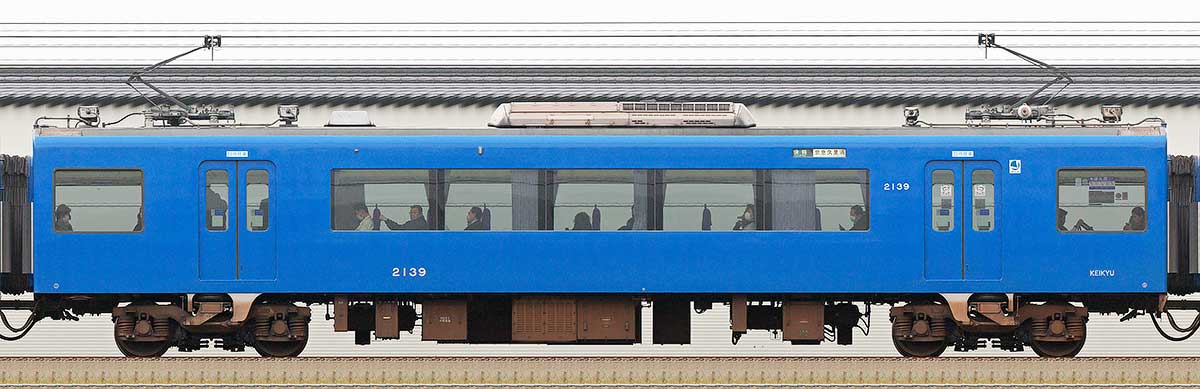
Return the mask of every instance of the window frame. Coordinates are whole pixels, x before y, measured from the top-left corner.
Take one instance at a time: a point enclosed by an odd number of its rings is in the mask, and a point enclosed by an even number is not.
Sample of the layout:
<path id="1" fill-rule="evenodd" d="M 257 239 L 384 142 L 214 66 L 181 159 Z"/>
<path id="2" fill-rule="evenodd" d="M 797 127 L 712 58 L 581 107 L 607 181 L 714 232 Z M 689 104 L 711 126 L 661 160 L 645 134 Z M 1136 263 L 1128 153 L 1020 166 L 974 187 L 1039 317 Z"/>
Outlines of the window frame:
<path id="1" fill-rule="evenodd" d="M 832 170 L 847 171 L 861 171 L 865 173 L 866 182 L 862 183 L 858 183 L 858 185 L 865 185 L 866 193 L 859 193 L 867 198 L 863 205 L 868 221 L 868 228 L 865 230 L 854 230 L 848 229 L 844 230 L 818 230 L 814 231 L 810 230 L 773 230 L 776 231 L 815 232 L 820 233 L 828 232 L 833 233 L 871 233 L 874 229 L 874 221 L 871 213 L 873 208 L 870 203 L 871 197 L 871 191 L 873 190 L 871 169 L 864 167 L 860 168 L 846 167 L 841 168 L 804 169 L 792 169 L 797 170 L 830 171 Z"/>
<path id="2" fill-rule="evenodd" d="M 539 186 L 557 182 L 555 173 L 565 170 L 628 171 L 632 172 L 640 170 L 650 172 L 652 179 L 651 187 L 666 190 L 665 174 L 669 171 L 703 171 L 722 170 L 749 171 L 756 175 L 755 182 L 751 184 L 755 193 L 754 204 L 760 217 L 766 216 L 768 220 L 762 221 L 754 230 L 736 231 L 737 233 L 754 232 L 831 233 L 869 233 L 874 231 L 875 224 L 873 219 L 866 230 L 786 230 L 766 229 L 769 217 L 770 206 L 762 206 L 770 201 L 771 187 L 774 183 L 770 180 L 770 172 L 776 170 L 817 171 L 844 171 L 861 172 L 865 174 L 866 181 L 855 185 L 865 185 L 867 201 L 863 205 L 869 219 L 872 215 L 872 207 L 870 203 L 872 186 L 872 170 L 867 167 L 805 168 L 638 168 L 634 167 L 618 168 L 576 168 L 572 167 L 556 168 L 518 168 L 498 167 L 476 168 L 437 168 L 433 167 L 403 168 L 354 167 L 350 168 L 332 167 L 329 171 L 329 196 L 327 200 L 330 208 L 329 231 L 337 233 L 376 232 L 424 233 L 435 232 L 449 232 L 472 233 L 476 231 L 466 231 L 439 229 L 413 230 L 361 231 L 353 229 L 334 229 L 335 211 L 334 204 L 335 180 L 338 171 L 422 171 L 428 173 L 437 171 L 442 172 L 440 178 L 431 182 L 427 181 L 422 184 L 433 184 L 438 186 L 438 191 L 446 190 L 444 184 L 449 181 L 449 172 L 456 170 L 490 170 L 516 172 L 521 171 L 533 171 L 539 174 Z M 735 232 L 720 230 L 705 231 L 699 230 L 662 230 L 660 219 L 657 228 L 624 231 L 610 230 L 596 230 L 587 232 L 623 233 L 634 232 L 708 233 L 717 232 Z M 546 228 L 526 230 L 487 230 L 491 232 L 564 232 L 560 230 L 555 230 L 549 220 L 538 220 L 547 223 Z M 542 219 L 554 213 L 554 208 L 549 206 L 544 199 L 539 199 L 538 211 Z M 427 218 L 431 209 L 436 206 L 444 215 L 446 204 L 423 204 Z M 652 214 L 656 210 L 661 213 L 660 207 L 666 204 L 650 204 Z M 663 215 L 645 215 L 651 219 Z"/>
<path id="3" fill-rule="evenodd" d="M 51 230 L 58 234 L 74 235 L 77 234 L 140 234 L 145 232 L 147 228 L 147 213 L 145 199 L 146 195 L 145 184 L 145 173 L 143 169 L 131 167 L 125 168 L 119 167 L 107 168 L 72 167 L 74 168 L 55 168 L 52 173 L 52 180 L 50 214 L 48 218 L 51 224 Z M 54 209 L 58 206 L 57 197 L 57 190 L 58 186 L 57 175 L 60 171 L 75 172 L 102 171 L 134 171 L 138 173 L 141 179 L 139 183 L 140 191 L 139 205 L 142 211 L 142 229 L 134 231 L 60 231 L 54 227 Z"/>
<path id="4" fill-rule="evenodd" d="M 236 178 L 236 169 L 234 169 L 234 173 L 230 175 L 229 170 L 222 168 L 211 168 L 204 171 L 203 193 L 200 195 L 206 198 L 202 209 L 204 220 L 204 232 L 221 233 L 229 231 L 229 213 L 231 207 L 228 204 L 231 200 L 237 189 L 231 184 L 232 178 Z M 225 181 L 220 184 L 225 186 L 225 198 L 226 204 L 225 213 L 223 217 L 224 223 L 222 229 L 212 229 L 210 225 L 211 217 L 208 213 L 209 209 L 207 202 L 207 191 L 210 190 L 209 174 L 213 172 L 222 172 L 225 176 Z"/>
<path id="5" fill-rule="evenodd" d="M 330 232 L 339 233 L 418 233 L 441 232 L 449 232 L 448 230 L 440 229 L 406 230 L 382 230 L 360 231 L 354 228 L 348 229 L 337 229 L 334 224 L 336 219 L 335 196 L 336 181 L 338 171 L 418 171 L 425 172 L 427 177 L 431 174 L 437 174 L 438 179 L 432 180 L 428 178 L 421 185 L 430 184 L 437 185 L 439 194 L 443 189 L 445 174 L 433 172 L 451 170 L 447 168 L 377 168 L 373 167 L 363 168 L 334 168 L 329 170 L 329 195 L 328 199 L 330 220 L 328 224 Z M 430 210 L 436 206 L 443 209 L 445 204 L 436 204 L 426 201 L 422 206 L 428 222 L 430 215 Z M 405 209 L 409 209 L 406 205 Z"/>
<path id="6" fill-rule="evenodd" d="M 251 215 L 245 214 L 248 209 L 244 209 L 250 204 L 239 204 L 239 214 L 245 222 L 245 232 L 249 233 L 262 232 L 266 232 L 270 230 L 272 223 L 270 218 L 269 209 L 273 207 L 271 197 L 273 188 L 272 179 L 273 181 L 271 170 L 264 168 L 247 168 L 243 177 L 241 188 L 233 188 L 244 197 L 248 194 L 250 185 L 265 185 L 267 188 L 266 192 L 268 196 L 262 200 L 267 200 L 267 205 L 268 211 L 264 212 L 263 219 L 266 228 L 258 229 L 254 229 L 251 224 Z M 263 172 L 268 181 L 264 184 L 250 184 L 249 179 L 251 172 Z"/>
<path id="7" fill-rule="evenodd" d="M 754 193 L 753 203 L 756 214 L 756 223 L 755 229 L 735 231 L 740 233 L 767 232 L 820 233 L 868 233 L 874 230 L 874 222 L 871 218 L 873 208 L 870 203 L 872 187 L 871 174 L 871 169 L 866 167 L 806 168 L 787 168 L 671 168 L 655 169 L 664 173 L 661 179 L 653 184 L 657 186 L 662 185 L 664 192 L 669 184 L 665 180 L 667 171 L 750 171 L 755 177 L 754 182 L 750 184 Z M 868 228 L 864 230 L 852 230 L 820 229 L 816 230 L 782 229 L 776 229 L 773 216 L 774 202 L 773 195 L 775 183 L 770 174 L 774 171 L 806 171 L 819 172 L 828 171 L 851 172 L 861 172 L 865 174 L 865 182 L 859 183 L 841 183 L 839 184 L 865 185 L 867 192 L 859 195 L 865 195 L 867 201 L 862 205 L 868 217 Z M 732 232 L 732 230 L 683 230 L 649 229 L 645 231 L 682 232 L 701 232 L 705 233 L 718 232 Z M 823 184 L 818 183 L 813 186 Z M 819 199 L 814 198 L 814 202 Z"/>
<path id="8" fill-rule="evenodd" d="M 960 179 L 960 174 L 955 173 L 953 169 L 939 167 L 930 170 L 929 177 L 931 184 L 928 189 L 932 199 L 923 206 L 929 206 L 927 214 L 931 215 L 930 223 L 928 224 L 929 230 L 935 233 L 953 233 L 962 227 L 962 221 L 955 222 L 954 217 L 956 213 L 960 214 L 962 205 L 958 197 L 962 195 L 962 190 L 956 182 Z M 953 192 L 949 199 L 952 203 L 950 224 L 948 230 L 938 230 L 934 214 L 938 209 L 931 200 L 941 196 L 934 191 L 934 186 L 939 185 L 948 185 L 945 183 L 937 183 L 934 176 L 940 171 L 949 172 L 951 180 L 950 184 Z"/>
<path id="9" fill-rule="evenodd" d="M 568 230 L 556 229 L 555 225 L 558 221 L 554 215 L 559 206 L 558 197 L 559 185 L 568 185 L 572 183 L 560 181 L 560 173 L 564 171 L 573 172 L 628 172 L 630 178 L 629 182 L 611 183 L 615 185 L 629 185 L 632 190 L 630 200 L 631 206 L 638 195 L 635 177 L 637 171 L 643 171 L 651 177 L 647 186 L 652 192 L 657 184 L 656 179 L 661 180 L 661 172 L 666 169 L 640 168 L 569 168 L 531 169 L 511 169 L 518 170 L 550 171 L 554 173 L 547 175 L 547 180 L 540 184 L 548 188 L 552 185 L 556 185 L 555 194 L 553 201 L 547 195 L 540 206 L 547 217 L 545 228 L 536 231 L 564 232 Z M 662 231 L 658 229 L 654 229 L 652 225 L 656 222 L 653 212 L 658 206 L 651 197 L 648 201 L 647 207 L 650 212 L 645 215 L 647 222 L 647 228 L 638 230 L 595 229 L 582 231 L 569 230 L 574 233 L 604 233 L 615 232 L 622 233 L 636 231 Z M 593 213 L 585 211 L 590 217 Z M 595 183 L 582 183 L 586 184 L 597 184 Z M 568 220 L 568 224 L 574 221 Z M 598 183 L 602 185 L 609 183 Z"/>
<path id="10" fill-rule="evenodd" d="M 1074 167 L 1060 167 L 1055 170 L 1054 180 L 1055 182 L 1055 196 L 1052 213 L 1055 216 L 1053 220 L 1054 226 L 1054 230 L 1060 234 L 1130 234 L 1145 233 L 1150 230 L 1149 215 L 1149 185 L 1150 185 L 1148 172 L 1145 167 L 1127 166 L 1076 166 Z M 1140 172 L 1145 179 L 1145 184 L 1143 187 L 1143 197 L 1146 203 L 1143 206 L 1147 213 L 1147 222 L 1146 227 L 1142 230 L 1133 231 L 1121 230 L 1097 231 L 1089 231 L 1085 230 L 1081 231 L 1061 230 L 1057 227 L 1057 212 L 1060 207 L 1061 186 L 1058 182 L 1060 175 L 1064 170 L 1068 171 L 1073 170 L 1115 170 L 1136 171 Z"/>
<path id="11" fill-rule="evenodd" d="M 680 232 L 686 233 L 691 232 L 707 233 L 716 232 L 729 232 L 748 233 L 773 230 L 759 229 L 767 225 L 769 216 L 764 216 L 768 208 L 763 206 L 764 200 L 760 197 L 769 190 L 763 188 L 768 181 L 760 181 L 760 175 L 771 170 L 781 170 L 776 169 L 732 168 L 667 168 L 665 169 L 655 169 L 661 173 L 652 186 L 656 187 L 661 186 L 661 191 L 663 195 L 663 203 L 651 206 L 661 215 L 661 220 L 655 228 L 639 231 Z M 756 219 L 754 229 L 740 230 L 725 229 L 715 230 L 667 229 L 665 221 L 666 208 L 669 203 L 666 191 L 673 184 L 692 184 L 678 182 L 672 183 L 667 181 L 670 173 L 680 171 L 695 172 L 718 171 L 743 171 L 749 173 L 750 179 L 749 183 L 730 184 L 734 185 L 749 185 L 751 193 L 751 201 L 748 205 L 753 205 Z M 776 230 L 780 231 L 801 231 L 799 230 Z M 711 182 L 706 182 L 702 184 L 711 184 Z"/>
<path id="12" fill-rule="evenodd" d="M 484 230 L 469 230 L 459 229 L 456 225 L 454 230 L 446 226 L 445 218 L 447 214 L 450 202 L 449 197 L 452 192 L 450 190 L 451 184 L 454 184 L 453 175 L 455 171 L 466 172 L 475 172 L 479 171 L 496 172 L 508 172 L 508 182 L 481 182 L 466 184 L 461 183 L 458 185 L 483 184 L 503 184 L 509 186 L 509 200 L 511 203 L 513 179 L 513 172 L 518 171 L 537 171 L 541 169 L 517 169 L 495 168 L 443 168 L 435 170 L 441 170 L 442 174 L 438 183 L 439 186 L 438 191 L 444 191 L 447 200 L 439 203 L 439 211 L 444 219 L 440 222 L 444 225 L 442 230 L 419 230 L 422 231 L 440 231 L 445 232 L 456 231 L 476 233 L 487 232 L 537 231 L 539 230 L 516 230 L 512 229 L 512 216 L 515 212 L 515 205 L 510 205 L 510 221 L 506 229 L 497 229 L 491 228 Z M 469 207 L 455 207 L 458 208 L 471 208 Z"/>
<path id="13" fill-rule="evenodd" d="M 990 185 L 990 189 L 992 200 L 989 212 L 991 219 L 991 224 L 988 230 L 980 230 L 976 220 L 979 216 L 974 204 L 975 197 L 972 192 L 972 203 L 968 205 L 972 211 L 969 223 L 973 232 L 982 233 L 996 232 L 999 229 L 997 215 L 999 206 L 998 199 L 998 194 L 996 191 L 997 175 L 995 171 L 989 168 L 977 168 L 971 170 L 970 184 L 963 187 L 970 187 L 973 192 L 975 185 Z M 987 172 L 990 176 L 990 183 L 980 184 L 975 182 L 975 175 L 980 172 Z M 986 197 L 985 195 L 985 208 L 987 208 Z"/>

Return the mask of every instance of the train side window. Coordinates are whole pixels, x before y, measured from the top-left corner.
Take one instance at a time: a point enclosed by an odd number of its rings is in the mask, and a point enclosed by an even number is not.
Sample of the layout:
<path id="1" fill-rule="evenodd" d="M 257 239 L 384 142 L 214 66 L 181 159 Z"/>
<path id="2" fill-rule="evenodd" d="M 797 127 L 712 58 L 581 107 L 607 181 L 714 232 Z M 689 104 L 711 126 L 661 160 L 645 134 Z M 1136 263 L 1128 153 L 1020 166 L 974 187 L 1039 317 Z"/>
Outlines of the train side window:
<path id="1" fill-rule="evenodd" d="M 558 170 L 553 173 L 554 180 L 548 191 L 548 198 L 553 210 L 553 230 L 646 230 L 648 223 L 646 219 L 650 205 L 650 171 L 642 170 Z"/>
<path id="2" fill-rule="evenodd" d="M 245 180 L 245 190 L 244 195 L 246 202 L 245 207 L 246 223 L 247 230 L 252 231 L 266 231 L 269 227 L 270 219 L 269 174 L 267 170 L 247 170 Z"/>
<path id="3" fill-rule="evenodd" d="M 1132 232 L 1145 231 L 1147 226 L 1146 201 L 1146 171 L 1142 169 L 1126 168 L 1122 169 L 1063 169 L 1058 171 L 1057 180 L 1057 206 L 1056 215 L 1057 229 L 1062 232 Z"/>
<path id="4" fill-rule="evenodd" d="M 394 169 L 340 169 L 332 171 L 331 200 L 331 229 L 350 231 L 432 230 L 439 229 L 440 211 L 436 205 L 443 203 L 445 192 L 438 183 L 444 172 L 433 170 Z"/>
<path id="5" fill-rule="evenodd" d="M 862 169 L 796 170 L 769 170 L 770 200 L 770 230 L 829 231 L 865 231 L 870 229 L 869 171 Z"/>
<path id="6" fill-rule="evenodd" d="M 62 233 L 98 233 L 141 232 L 143 228 L 143 173 L 139 170 L 123 169 L 125 170 L 59 170 L 54 172 L 54 191 L 53 224 L 55 231 Z"/>
<path id="7" fill-rule="evenodd" d="M 979 169 L 972 172 L 972 227 L 974 231 L 991 231 L 996 228 L 995 221 L 996 206 L 994 188 L 994 174 L 992 170 L 984 169 Z"/>
<path id="8" fill-rule="evenodd" d="M 931 187 L 932 199 L 931 209 L 932 215 L 932 223 L 931 227 L 936 231 L 945 232 L 953 231 L 955 227 L 955 173 L 951 170 L 934 170 L 932 173 L 932 189 Z"/>
<path id="9" fill-rule="evenodd" d="M 511 170 L 451 170 L 447 172 L 446 188 L 447 192 L 446 211 L 446 229 L 454 231 L 459 230 L 514 230 L 514 202 L 520 199 L 514 199 L 513 174 Z M 532 211 L 532 221 L 536 230 L 536 191 L 534 194 L 532 206 L 522 208 Z"/>
<path id="10" fill-rule="evenodd" d="M 227 170 L 208 170 L 205 174 L 205 217 L 207 230 L 212 231 L 224 231 L 227 229 L 229 192 L 229 175 Z"/>
<path id="11" fill-rule="evenodd" d="M 755 201 L 755 172 L 751 170 L 666 170 L 663 174 L 663 182 L 665 186 L 663 204 L 663 230 L 676 231 L 726 230 L 757 230 L 754 205 Z"/>

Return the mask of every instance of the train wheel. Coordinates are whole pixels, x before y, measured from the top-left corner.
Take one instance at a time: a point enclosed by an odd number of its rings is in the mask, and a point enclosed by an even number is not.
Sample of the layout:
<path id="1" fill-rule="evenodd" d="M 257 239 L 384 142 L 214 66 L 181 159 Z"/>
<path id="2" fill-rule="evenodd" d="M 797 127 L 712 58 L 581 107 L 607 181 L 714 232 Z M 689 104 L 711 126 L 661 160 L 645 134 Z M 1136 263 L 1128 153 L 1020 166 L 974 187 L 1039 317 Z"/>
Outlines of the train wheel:
<path id="1" fill-rule="evenodd" d="M 1042 341 L 1034 340 L 1030 342 L 1031 347 L 1036 354 L 1041 357 L 1046 357 L 1067 358 L 1076 356 L 1082 349 L 1086 340 L 1086 327 L 1082 327 L 1084 332 L 1084 336 L 1080 337 L 1076 340 L 1072 341 Z"/>
<path id="2" fill-rule="evenodd" d="M 132 315 L 120 315 L 114 319 L 114 340 L 122 354 L 128 357 L 159 357 L 163 355 L 174 345 L 173 336 L 176 330 L 175 326 L 169 319 L 152 317 L 147 314 L 134 314 Z"/>
<path id="3" fill-rule="evenodd" d="M 255 348 L 259 355 L 265 357 L 296 357 L 300 355 L 306 346 L 307 342 L 307 338 L 301 340 L 280 342 L 278 341 L 266 341 L 256 342 Z"/>
<path id="4" fill-rule="evenodd" d="M 944 341 L 907 341 L 898 339 L 893 336 L 893 343 L 899 353 L 906 357 L 938 357 L 946 350 L 948 343 Z"/>
<path id="5" fill-rule="evenodd" d="M 308 338 L 308 321 L 294 317 L 285 319 L 283 318 L 255 323 L 255 349 L 262 357 L 294 357 L 299 356 L 306 346 Z"/>
<path id="6" fill-rule="evenodd" d="M 170 349 L 171 345 L 169 341 L 155 341 L 151 342 L 145 341 L 129 341 L 116 339 L 117 346 L 124 356 L 128 357 L 151 358 L 161 357 Z"/>
<path id="7" fill-rule="evenodd" d="M 915 305 L 911 307 L 901 307 L 894 311 L 892 317 L 892 334 L 893 343 L 899 353 L 906 357 L 936 357 L 941 355 L 949 345 L 949 339 L 947 335 L 946 320 L 939 315 L 930 315 L 931 310 L 925 306 Z M 914 311 L 906 311 L 910 308 Z"/>
<path id="8" fill-rule="evenodd" d="M 1082 349 L 1086 340 L 1086 329 L 1087 315 L 1084 308 L 1073 306 L 1067 303 L 1060 302 L 1021 307 L 1029 318 L 1028 324 L 1021 329 L 1026 332 L 1029 345 L 1038 356 L 1063 358 L 1076 356 Z"/>

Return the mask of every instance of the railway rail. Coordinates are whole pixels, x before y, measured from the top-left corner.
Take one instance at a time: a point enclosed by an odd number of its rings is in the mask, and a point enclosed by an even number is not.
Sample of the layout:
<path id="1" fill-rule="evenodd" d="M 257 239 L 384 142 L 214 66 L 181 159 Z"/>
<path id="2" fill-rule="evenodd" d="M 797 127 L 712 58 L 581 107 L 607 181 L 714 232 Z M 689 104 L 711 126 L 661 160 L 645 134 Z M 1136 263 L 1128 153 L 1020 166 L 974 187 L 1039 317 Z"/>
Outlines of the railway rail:
<path id="1" fill-rule="evenodd" d="M 0 358 L 0 385 L 148 385 L 222 386 L 229 385 L 410 385 L 489 386 L 568 385 L 572 386 L 681 385 L 697 386 L 718 385 L 889 386 L 896 385 L 988 386 L 995 385 L 1042 386 L 1124 385 L 1133 386 L 1200 386 L 1200 372 L 1193 369 L 1200 358 L 1084 358 L 1062 359 L 1019 358 L 941 358 L 935 359 L 863 357 L 802 358 L 790 357 L 384 357 L 268 358 L 173 358 L 139 359 L 92 357 L 29 357 L 25 358 Z"/>

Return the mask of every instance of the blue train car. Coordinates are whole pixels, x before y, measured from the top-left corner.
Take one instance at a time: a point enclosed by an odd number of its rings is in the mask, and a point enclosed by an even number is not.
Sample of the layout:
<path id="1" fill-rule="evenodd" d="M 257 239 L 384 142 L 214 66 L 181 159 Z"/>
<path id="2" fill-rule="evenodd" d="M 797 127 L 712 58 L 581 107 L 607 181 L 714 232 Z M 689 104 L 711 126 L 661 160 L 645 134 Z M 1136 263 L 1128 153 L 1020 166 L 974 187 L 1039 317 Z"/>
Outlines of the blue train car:
<path id="1" fill-rule="evenodd" d="M 34 143 L 34 293 L 84 313 L 113 313 L 118 346 L 129 356 L 158 356 L 168 349 L 195 350 L 215 338 L 228 350 L 252 347 L 265 356 L 298 355 L 306 343 L 310 310 L 295 303 L 332 303 L 336 331 L 355 331 L 359 343 L 396 338 L 420 322 L 422 339 L 441 342 L 640 343 L 641 304 L 653 305 L 655 343 L 688 343 L 688 314 L 719 304 L 730 304 L 733 339 L 750 330 L 781 330 L 785 341 L 820 344 L 830 329 L 838 343 L 848 344 L 866 306 L 892 303 L 893 339 L 903 355 L 934 356 L 948 347 L 971 351 L 989 339 L 1014 352 L 1029 346 L 1040 355 L 1071 356 L 1084 345 L 1088 312 L 1156 312 L 1167 293 L 1168 159 L 1164 126 L 1151 123 L 1071 128 L 1012 127 L 894 128 L 544 128 L 530 129 L 250 128 L 40 129 Z"/>

